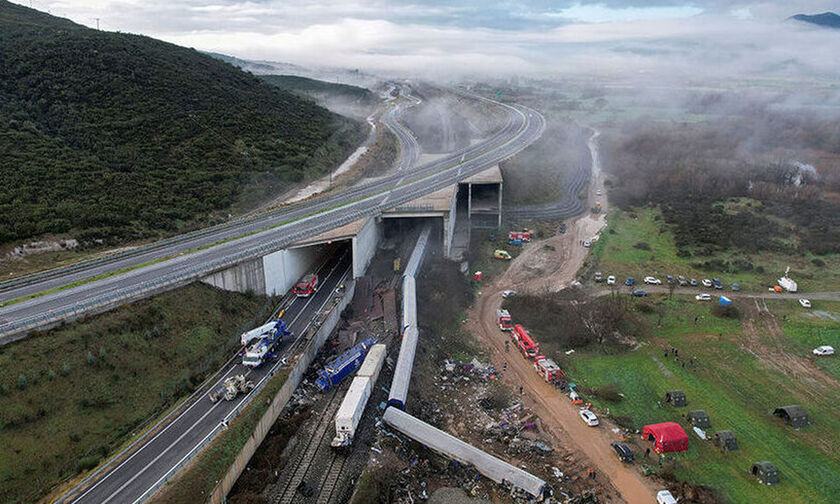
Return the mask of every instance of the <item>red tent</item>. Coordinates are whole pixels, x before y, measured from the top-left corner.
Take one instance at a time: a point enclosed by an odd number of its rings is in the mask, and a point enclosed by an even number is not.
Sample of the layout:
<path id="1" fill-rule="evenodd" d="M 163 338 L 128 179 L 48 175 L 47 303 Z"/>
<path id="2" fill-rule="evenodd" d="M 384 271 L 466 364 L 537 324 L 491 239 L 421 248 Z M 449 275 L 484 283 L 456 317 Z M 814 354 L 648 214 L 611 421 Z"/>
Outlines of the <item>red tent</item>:
<path id="1" fill-rule="evenodd" d="M 663 422 L 665 423 L 653 424 L 644 426 L 643 431 L 643 438 L 654 442 L 654 450 L 659 453 L 686 451 L 688 448 L 688 436 L 680 425 L 674 422 Z"/>

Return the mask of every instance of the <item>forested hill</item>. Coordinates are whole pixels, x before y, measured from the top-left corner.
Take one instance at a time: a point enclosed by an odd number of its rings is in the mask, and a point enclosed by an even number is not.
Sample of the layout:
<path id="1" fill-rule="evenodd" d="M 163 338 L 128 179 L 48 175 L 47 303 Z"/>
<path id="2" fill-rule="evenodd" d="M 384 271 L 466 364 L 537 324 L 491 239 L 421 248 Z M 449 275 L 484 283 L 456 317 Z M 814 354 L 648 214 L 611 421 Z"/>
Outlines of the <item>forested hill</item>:
<path id="1" fill-rule="evenodd" d="M 361 125 L 271 85 L 222 61 L 190 49 L 139 36 L 97 31 L 24 7 L 0 0 L 0 245 L 51 233 L 68 233 L 84 242 L 100 239 L 113 243 L 176 232 L 224 218 L 231 208 L 242 208 L 281 191 L 284 184 L 320 175 L 351 153 L 367 133 Z"/>
<path id="2" fill-rule="evenodd" d="M 378 102 L 375 94 L 367 89 L 351 85 L 323 81 L 295 75 L 262 75 L 262 79 L 271 84 L 285 90 L 309 96 L 318 99 L 338 98 L 362 105 L 369 106 Z"/>

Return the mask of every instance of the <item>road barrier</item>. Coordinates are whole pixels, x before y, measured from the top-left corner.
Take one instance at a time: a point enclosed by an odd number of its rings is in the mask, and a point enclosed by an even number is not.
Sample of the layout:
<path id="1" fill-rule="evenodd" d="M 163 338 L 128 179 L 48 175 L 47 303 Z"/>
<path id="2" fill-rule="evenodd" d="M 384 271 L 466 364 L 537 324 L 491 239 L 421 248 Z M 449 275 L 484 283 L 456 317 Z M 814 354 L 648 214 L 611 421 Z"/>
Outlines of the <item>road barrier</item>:
<path id="1" fill-rule="evenodd" d="M 355 290 L 355 283 L 351 280 L 346 285 L 347 289 L 343 297 L 335 304 L 317 330 L 314 336 L 309 340 L 282 387 L 277 393 L 266 411 L 255 427 L 254 431 L 240 451 L 225 475 L 219 482 L 206 501 L 212 504 L 222 504 L 235 483 L 277 419 L 301 381 L 306 371 L 325 342 L 333 331 L 338 325 L 341 313 L 352 300 Z"/>

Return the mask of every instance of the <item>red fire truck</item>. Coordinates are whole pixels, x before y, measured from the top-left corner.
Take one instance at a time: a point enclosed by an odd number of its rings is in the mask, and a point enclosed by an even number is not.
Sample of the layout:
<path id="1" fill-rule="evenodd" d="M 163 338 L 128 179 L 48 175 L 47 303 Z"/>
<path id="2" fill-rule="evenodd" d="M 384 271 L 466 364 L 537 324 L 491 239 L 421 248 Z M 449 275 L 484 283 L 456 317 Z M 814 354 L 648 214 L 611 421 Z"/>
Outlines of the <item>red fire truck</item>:
<path id="1" fill-rule="evenodd" d="M 508 310 L 502 309 L 497 309 L 497 323 L 499 327 L 502 331 L 513 331 L 513 326 L 512 319 Z"/>
<path id="2" fill-rule="evenodd" d="M 534 366 L 539 375 L 548 383 L 556 385 L 561 385 L 565 383 L 566 379 L 566 375 L 557 363 L 551 359 L 541 355 L 534 358 Z"/>
<path id="3" fill-rule="evenodd" d="M 525 328 L 519 324 L 515 324 L 511 336 L 525 357 L 532 360 L 539 354 L 539 346 L 532 338 Z"/>
<path id="4" fill-rule="evenodd" d="M 303 277 L 299 283 L 295 285 L 292 291 L 297 297 L 308 297 L 316 291 L 318 283 L 318 275 L 311 273 Z"/>

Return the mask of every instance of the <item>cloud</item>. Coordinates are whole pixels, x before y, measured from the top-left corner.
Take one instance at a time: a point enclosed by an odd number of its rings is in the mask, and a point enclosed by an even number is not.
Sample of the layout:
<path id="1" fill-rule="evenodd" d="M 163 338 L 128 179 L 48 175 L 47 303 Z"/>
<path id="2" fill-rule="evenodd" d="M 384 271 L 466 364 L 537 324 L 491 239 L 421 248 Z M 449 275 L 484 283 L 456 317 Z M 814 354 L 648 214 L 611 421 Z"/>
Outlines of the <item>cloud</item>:
<path id="1" fill-rule="evenodd" d="M 341 66 L 409 76 L 432 75 L 448 78 L 470 75 L 506 76 L 513 74 L 597 74 L 645 75 L 668 79 L 765 75 L 836 77 L 838 36 L 836 31 L 820 30 L 784 20 L 797 12 L 817 12 L 830 8 L 830 1 L 800 0 L 793 7 L 787 2 L 724 0 L 684 2 L 668 0 L 568 0 L 480 1 L 429 0 L 425 1 L 365 0 L 178 0 L 170 3 L 157 0 L 34 0 L 37 7 L 91 26 L 98 17 L 103 29 L 140 33 L 198 49 L 225 53 L 244 58 L 291 62 L 305 66 Z"/>

